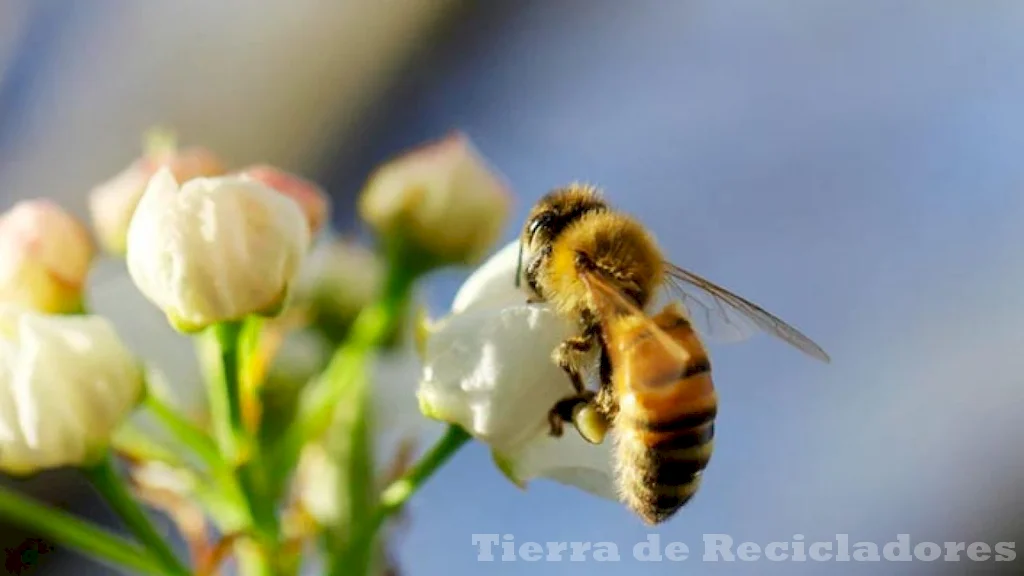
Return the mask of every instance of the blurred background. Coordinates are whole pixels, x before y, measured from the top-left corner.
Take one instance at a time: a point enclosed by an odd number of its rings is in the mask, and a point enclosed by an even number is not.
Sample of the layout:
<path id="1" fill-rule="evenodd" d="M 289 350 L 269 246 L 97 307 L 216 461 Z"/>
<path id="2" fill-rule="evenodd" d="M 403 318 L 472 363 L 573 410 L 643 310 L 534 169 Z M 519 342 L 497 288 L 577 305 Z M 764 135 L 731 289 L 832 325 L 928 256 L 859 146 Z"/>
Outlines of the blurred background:
<path id="1" fill-rule="evenodd" d="M 631 547 L 652 532 L 700 551 L 702 533 L 725 533 L 740 541 L 832 540 L 837 533 L 882 545 L 907 532 L 914 542 L 1018 541 L 1023 533 L 1024 334 L 1024 2 L 1006 1 L 636 1 L 592 0 L 464 2 L 455 0 L 151 2 L 0 0 L 0 191 L 4 209 L 21 198 L 49 195 L 85 217 L 86 192 L 139 155 L 141 132 L 157 122 L 175 127 L 183 143 L 207 145 L 234 164 L 269 161 L 324 183 L 335 199 L 337 227 L 353 230 L 352 201 L 373 165 L 411 146 L 461 128 L 508 178 L 517 194 L 510 240 L 532 202 L 552 187 L 580 178 L 604 186 L 611 201 L 646 221 L 675 261 L 750 298 L 801 328 L 828 349 L 834 363 L 823 366 L 766 337 L 712 350 L 721 407 L 714 458 L 699 496 L 670 522 L 651 531 L 619 506 L 555 484 L 538 482 L 522 493 L 499 475 L 482 446 L 471 446 L 429 484 L 412 505 L 412 524 L 397 546 L 403 574 L 907 574 L 1020 573 L 1020 563 L 701 562 L 637 564 Z M 194 385 L 188 343 L 169 334 L 162 319 L 126 282 L 119 266 L 97 271 L 97 301 L 142 348 L 161 353 L 184 395 Z M 606 541 L 618 543 L 621 563 L 477 562 L 473 533 L 513 534 L 517 541 Z M 110 517 L 69 472 L 17 483 L 28 491 L 109 522 Z M 109 574 L 106 569 L 58 551 L 44 557 L 38 573 Z M 441 312 L 466 273 L 443 273 L 428 286 L 431 306 Z M 27 535 L 0 527 L 0 547 L 13 546 Z"/>

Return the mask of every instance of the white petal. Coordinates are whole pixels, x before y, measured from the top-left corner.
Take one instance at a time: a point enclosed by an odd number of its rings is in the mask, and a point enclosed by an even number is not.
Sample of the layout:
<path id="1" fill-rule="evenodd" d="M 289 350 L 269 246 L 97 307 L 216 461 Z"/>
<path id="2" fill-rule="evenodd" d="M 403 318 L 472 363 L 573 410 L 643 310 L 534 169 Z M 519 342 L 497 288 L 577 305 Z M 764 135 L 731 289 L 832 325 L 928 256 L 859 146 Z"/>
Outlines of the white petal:
<path id="1" fill-rule="evenodd" d="M 522 305 L 498 310 L 485 307 L 449 317 L 436 326 L 427 343 L 426 364 L 419 392 L 421 407 L 430 416 L 460 425 L 478 439 L 489 444 L 502 471 L 521 487 L 533 478 L 547 478 L 610 499 L 616 499 L 610 440 L 596 446 L 584 441 L 570 425 L 560 439 L 549 436 L 548 412 L 557 401 L 572 394 L 573 389 L 566 375 L 550 358 L 552 350 L 562 341 L 574 333 L 574 325 L 561 319 L 546 307 Z"/>
<path id="2" fill-rule="evenodd" d="M 523 487 L 534 478 L 546 478 L 567 485 L 574 486 L 594 495 L 617 501 L 617 494 L 612 457 L 613 444 L 610 437 L 598 446 L 584 440 L 573 430 L 569 429 L 560 439 L 545 435 L 537 438 L 514 453 L 494 453 L 495 461 L 501 470 L 515 483 Z"/>
<path id="3" fill-rule="evenodd" d="M 5 405 L 0 414 L 0 470 L 20 474 L 58 466 L 84 464 L 101 453 L 114 431 L 129 414 L 140 399 L 143 385 L 140 369 L 107 320 L 96 316 L 50 316 L 4 309 L 0 313 L 0 328 L 3 332 L 2 352 L 4 363 L 0 370 L 0 398 Z"/>
<path id="4" fill-rule="evenodd" d="M 503 453 L 513 452 L 547 428 L 547 412 L 557 401 L 573 393 L 572 386 L 563 371 L 550 360 L 551 351 L 562 341 L 573 334 L 573 327 L 545 307 L 524 305 L 500 310 L 483 309 L 449 317 L 436 326 L 427 343 L 425 367 L 418 395 L 422 409 L 432 417 L 459 424 L 475 436 Z"/>
<path id="5" fill-rule="evenodd" d="M 178 185 L 169 169 L 163 168 L 151 178 L 130 222 L 126 237 L 127 246 L 126 263 L 131 278 L 142 294 L 162 308 L 161 303 L 169 301 L 171 297 L 170 288 L 173 277 L 165 276 L 172 272 L 174 250 L 166 248 L 163 243 L 171 241 L 162 232 L 166 227 L 165 220 L 173 217 L 172 210 L 174 198 L 178 191 Z"/>
<path id="6" fill-rule="evenodd" d="M 469 310 L 483 307 L 496 309 L 525 304 L 528 294 L 522 287 L 518 288 L 515 285 L 516 272 L 519 264 L 519 241 L 513 241 L 497 252 L 471 274 L 456 293 L 451 309 L 453 314 L 463 313 Z"/>

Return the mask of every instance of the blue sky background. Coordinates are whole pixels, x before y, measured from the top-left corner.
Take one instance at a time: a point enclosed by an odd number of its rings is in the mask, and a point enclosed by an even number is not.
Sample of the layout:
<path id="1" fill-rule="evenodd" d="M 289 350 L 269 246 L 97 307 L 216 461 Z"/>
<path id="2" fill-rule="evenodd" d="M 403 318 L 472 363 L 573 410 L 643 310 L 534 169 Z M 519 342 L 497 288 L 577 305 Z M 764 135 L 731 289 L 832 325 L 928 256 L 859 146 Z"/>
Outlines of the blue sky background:
<path id="1" fill-rule="evenodd" d="M 651 531 L 619 506 L 558 485 L 538 481 L 523 493 L 501 478 L 483 447 L 472 445 L 426 487 L 411 506 L 412 526 L 399 542 L 403 573 L 413 576 L 454 575 L 759 574 L 963 574 L 964 563 L 702 563 L 633 563 L 631 547 L 651 533 L 686 542 L 699 557 L 702 533 L 723 533 L 762 544 L 803 534 L 809 542 L 840 534 L 882 544 L 908 532 L 914 541 L 999 541 L 1018 537 L 1007 527 L 1020 516 L 1024 390 L 1024 72 L 1024 4 L 1019 2 L 783 1 L 632 2 L 563 0 L 472 12 L 441 55 L 405 77 L 400 96 L 356 147 L 358 160 L 322 172 L 334 190 L 356 188 L 370 164 L 455 127 L 465 130 L 509 179 L 516 192 L 516 225 L 536 199 L 550 188 L 579 178 L 601 185 L 615 204 L 646 222 L 676 262 L 740 293 L 790 321 L 824 346 L 834 363 L 824 366 L 767 337 L 711 349 L 720 406 L 715 454 L 699 496 L 670 522 Z M 477 562 L 473 533 L 513 534 L 517 541 L 609 541 L 618 543 L 621 563 Z M 428 286 L 435 311 L 446 306 L 464 274 L 451 272 Z"/>

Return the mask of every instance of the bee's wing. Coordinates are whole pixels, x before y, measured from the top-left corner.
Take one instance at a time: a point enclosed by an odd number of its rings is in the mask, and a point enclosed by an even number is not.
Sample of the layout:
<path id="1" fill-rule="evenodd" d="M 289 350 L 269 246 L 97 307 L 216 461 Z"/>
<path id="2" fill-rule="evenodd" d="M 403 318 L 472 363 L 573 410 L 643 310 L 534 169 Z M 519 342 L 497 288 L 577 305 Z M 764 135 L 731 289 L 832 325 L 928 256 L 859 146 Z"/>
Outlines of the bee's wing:
<path id="1" fill-rule="evenodd" d="M 701 333 L 710 339 L 721 341 L 734 341 L 744 339 L 759 331 L 768 333 L 781 339 L 807 354 L 824 362 L 831 362 L 828 354 L 816 343 L 788 324 L 757 305 L 697 275 L 666 261 L 666 287 L 674 291 L 673 295 L 681 300 L 689 313 L 690 319 Z"/>
<path id="2" fill-rule="evenodd" d="M 656 322 L 641 309 L 624 296 L 599 271 L 581 270 L 579 274 L 580 279 L 586 286 L 601 317 L 606 319 L 618 316 L 629 316 L 631 320 L 642 326 L 642 331 L 656 340 L 667 354 L 658 361 L 665 362 L 670 362 L 677 366 L 680 374 L 686 370 L 691 355 L 680 344 L 668 336 Z M 665 370 L 671 370 L 666 365 Z"/>

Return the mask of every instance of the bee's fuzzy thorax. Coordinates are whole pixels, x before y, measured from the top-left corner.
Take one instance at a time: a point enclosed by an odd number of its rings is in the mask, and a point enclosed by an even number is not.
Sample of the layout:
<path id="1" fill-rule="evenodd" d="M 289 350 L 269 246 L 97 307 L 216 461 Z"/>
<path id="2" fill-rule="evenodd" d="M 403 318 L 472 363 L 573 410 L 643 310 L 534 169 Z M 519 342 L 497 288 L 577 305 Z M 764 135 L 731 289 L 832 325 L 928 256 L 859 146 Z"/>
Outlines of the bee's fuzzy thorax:
<path id="1" fill-rule="evenodd" d="M 568 317 L 578 317 L 582 311 L 594 309 L 588 289 L 579 278 L 578 255 L 583 255 L 612 281 L 616 288 L 633 297 L 640 308 L 645 306 L 663 278 L 664 266 L 661 253 L 654 240 L 644 227 L 629 216 L 612 212 L 597 211 L 586 214 L 567 227 L 553 242 L 550 257 L 539 278 L 542 291 L 559 312 Z"/>

